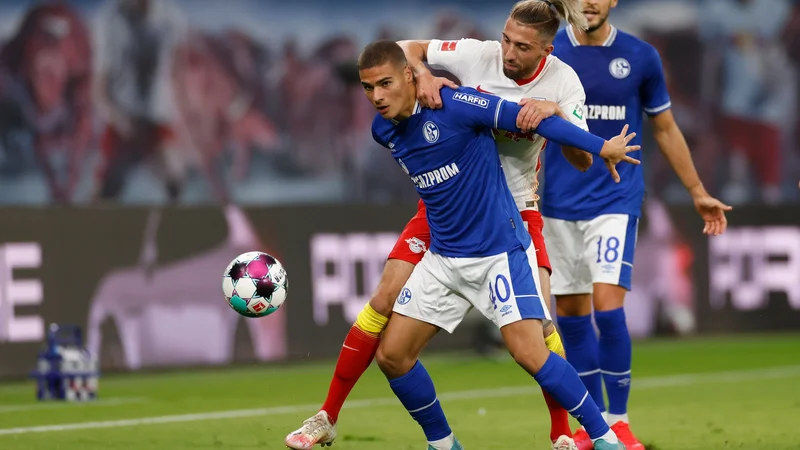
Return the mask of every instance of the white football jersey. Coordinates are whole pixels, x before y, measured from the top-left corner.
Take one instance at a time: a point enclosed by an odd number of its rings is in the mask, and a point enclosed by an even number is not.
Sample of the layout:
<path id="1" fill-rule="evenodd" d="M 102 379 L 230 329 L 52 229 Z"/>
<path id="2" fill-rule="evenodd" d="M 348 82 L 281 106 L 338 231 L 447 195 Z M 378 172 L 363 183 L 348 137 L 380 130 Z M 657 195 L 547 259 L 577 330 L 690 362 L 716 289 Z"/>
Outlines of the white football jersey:
<path id="1" fill-rule="evenodd" d="M 457 41 L 430 40 L 427 53 L 428 64 L 434 68 L 448 71 L 457 77 L 464 86 L 471 87 L 479 91 L 494 94 L 506 100 L 517 102 L 524 98 L 531 98 L 556 102 L 572 123 L 588 131 L 583 112 L 585 93 L 581 82 L 573 69 L 553 55 L 548 56 L 541 63 L 533 76 L 529 79 L 514 81 L 504 76 L 501 44 L 497 41 L 482 41 L 471 39 L 462 39 Z M 546 143 L 545 139 L 534 133 L 518 133 L 501 130 L 494 130 L 496 140 L 507 182 L 519 209 L 538 209 L 536 192 L 538 185 L 539 156 Z"/>

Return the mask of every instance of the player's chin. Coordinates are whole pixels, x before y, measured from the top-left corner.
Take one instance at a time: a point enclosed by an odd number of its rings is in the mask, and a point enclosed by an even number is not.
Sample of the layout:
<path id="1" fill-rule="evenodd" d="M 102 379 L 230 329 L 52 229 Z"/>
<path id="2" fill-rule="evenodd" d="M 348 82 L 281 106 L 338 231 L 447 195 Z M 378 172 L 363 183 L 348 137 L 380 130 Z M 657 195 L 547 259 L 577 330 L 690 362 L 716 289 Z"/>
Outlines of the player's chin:
<path id="1" fill-rule="evenodd" d="M 512 80 L 515 80 L 520 78 L 520 71 L 517 69 L 513 69 L 509 68 L 506 66 L 503 67 L 503 72 L 506 77 Z"/>
<path id="2" fill-rule="evenodd" d="M 382 106 L 376 107 L 377 111 L 382 117 L 387 118 L 388 118 L 390 110 L 390 108 L 387 104 Z"/>

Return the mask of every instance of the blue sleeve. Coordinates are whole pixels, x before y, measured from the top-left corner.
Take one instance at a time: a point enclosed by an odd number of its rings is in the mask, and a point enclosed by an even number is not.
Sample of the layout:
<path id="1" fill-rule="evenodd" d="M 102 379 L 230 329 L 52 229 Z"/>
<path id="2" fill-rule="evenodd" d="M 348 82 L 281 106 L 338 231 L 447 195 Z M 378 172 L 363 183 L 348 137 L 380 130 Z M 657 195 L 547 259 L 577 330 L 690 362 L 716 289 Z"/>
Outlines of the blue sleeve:
<path id="1" fill-rule="evenodd" d="M 447 89 L 442 90 L 443 102 L 451 109 L 451 113 L 458 114 L 459 120 L 466 121 L 469 126 L 476 128 L 491 128 L 517 132 L 524 132 L 516 126 L 516 119 L 522 107 L 516 103 L 507 101 L 494 95 L 479 92 L 473 89 L 461 88 L 457 90 Z M 543 120 L 535 132 L 546 139 L 565 146 L 569 146 L 584 150 L 595 155 L 599 155 L 605 140 L 588 132 L 569 122 L 559 117 L 554 116 Z"/>
<path id="2" fill-rule="evenodd" d="M 577 126 L 572 123 L 557 116 L 551 116 L 541 121 L 538 128 L 536 129 L 536 133 L 550 141 L 566 146 L 577 148 L 599 156 L 605 143 L 604 139 L 586 131 Z"/>
<path id="3" fill-rule="evenodd" d="M 446 87 L 441 90 L 441 96 L 448 115 L 457 120 L 453 121 L 471 128 L 500 128 L 498 125 L 500 110 L 509 103 L 497 96 L 481 92 L 471 88 L 462 88 L 455 90 Z"/>
<path id="4" fill-rule="evenodd" d="M 664 75 L 661 59 L 656 49 L 649 45 L 646 50 L 646 55 L 644 61 L 645 72 L 639 93 L 641 98 L 643 111 L 652 117 L 672 107 Z"/>

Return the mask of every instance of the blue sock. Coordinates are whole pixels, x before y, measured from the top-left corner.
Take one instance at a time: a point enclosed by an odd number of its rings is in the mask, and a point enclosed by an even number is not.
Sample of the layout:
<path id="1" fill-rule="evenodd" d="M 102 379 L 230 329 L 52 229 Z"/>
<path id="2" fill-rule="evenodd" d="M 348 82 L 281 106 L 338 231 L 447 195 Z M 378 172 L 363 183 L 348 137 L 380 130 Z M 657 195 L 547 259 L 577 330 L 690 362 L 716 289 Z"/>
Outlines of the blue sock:
<path id="1" fill-rule="evenodd" d="M 595 311 L 595 320 L 600 331 L 599 347 L 600 365 L 609 401 L 608 413 L 618 415 L 627 414 L 627 405 L 630 391 L 631 375 L 632 348 L 630 336 L 626 324 L 625 313 L 623 307 L 609 311 Z"/>
<path id="2" fill-rule="evenodd" d="M 574 367 L 601 412 L 605 411 L 605 404 L 603 394 L 603 383 L 600 371 L 598 339 L 591 321 L 592 315 L 568 317 L 558 316 L 558 324 L 560 328 L 568 362 Z"/>
<path id="3" fill-rule="evenodd" d="M 420 424 L 428 441 L 436 441 L 449 436 L 452 432 L 436 395 L 434 384 L 428 373 L 420 361 L 417 361 L 413 368 L 403 376 L 389 380 L 390 385 L 395 394 L 413 418 Z"/>
<path id="4" fill-rule="evenodd" d="M 592 439 L 597 439 L 609 432 L 609 427 L 595 403 L 573 367 L 566 361 L 552 352 L 543 366 L 534 376 L 539 385 L 554 398 L 574 417 L 578 420 Z"/>

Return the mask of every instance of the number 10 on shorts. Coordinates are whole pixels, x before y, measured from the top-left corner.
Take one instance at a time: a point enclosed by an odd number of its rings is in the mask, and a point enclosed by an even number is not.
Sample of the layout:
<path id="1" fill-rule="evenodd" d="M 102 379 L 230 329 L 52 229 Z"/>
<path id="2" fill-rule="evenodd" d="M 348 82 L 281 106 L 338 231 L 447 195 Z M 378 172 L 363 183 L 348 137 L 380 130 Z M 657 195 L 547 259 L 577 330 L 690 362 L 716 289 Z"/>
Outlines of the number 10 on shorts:
<path id="1" fill-rule="evenodd" d="M 493 282 L 489 281 L 489 296 L 495 310 L 498 308 L 497 302 L 504 303 L 508 301 L 510 297 L 510 286 L 508 281 L 503 274 L 498 274 Z"/>
<path id="2" fill-rule="evenodd" d="M 604 261 L 607 263 L 615 263 L 619 257 L 619 252 L 620 240 L 616 237 L 609 237 L 604 240 L 604 236 L 599 236 L 597 242 L 597 263 L 601 263 Z"/>

